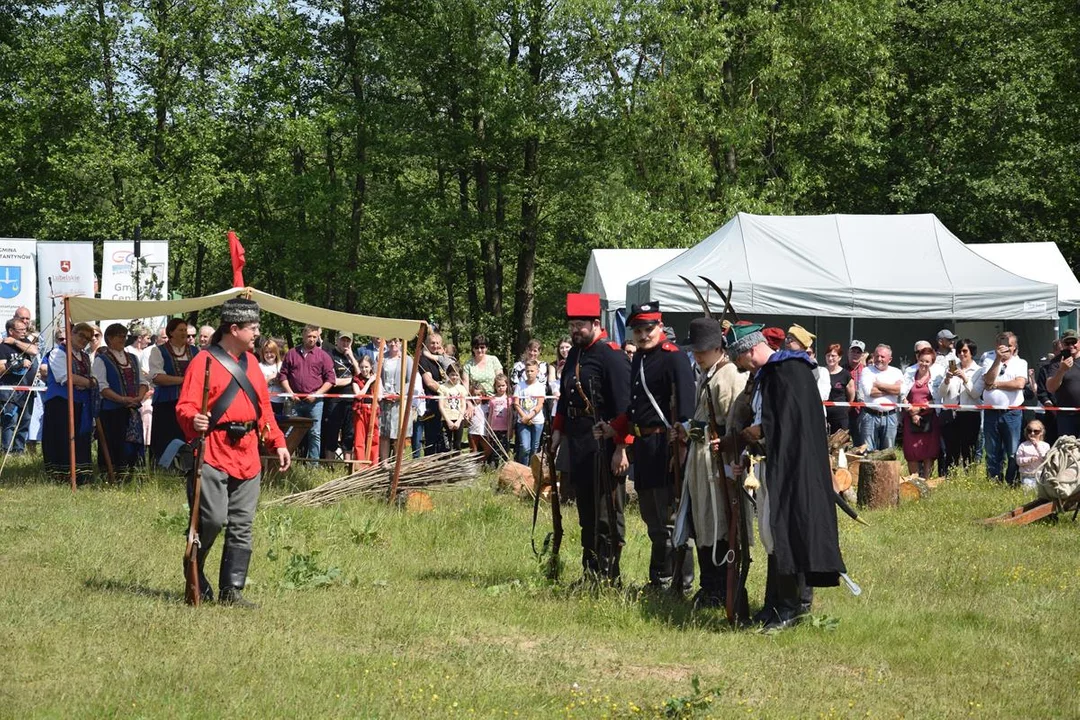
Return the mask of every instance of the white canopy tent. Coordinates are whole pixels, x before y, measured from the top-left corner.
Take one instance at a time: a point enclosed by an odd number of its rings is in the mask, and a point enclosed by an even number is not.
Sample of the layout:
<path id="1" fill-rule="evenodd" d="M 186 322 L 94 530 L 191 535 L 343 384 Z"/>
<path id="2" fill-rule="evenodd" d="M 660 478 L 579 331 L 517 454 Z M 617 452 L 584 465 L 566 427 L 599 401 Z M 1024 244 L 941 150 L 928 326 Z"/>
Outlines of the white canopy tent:
<path id="1" fill-rule="evenodd" d="M 626 289 L 629 282 L 645 273 L 661 266 L 683 253 L 685 249 L 592 249 L 581 289 L 581 293 L 595 293 L 600 294 L 603 326 L 609 329 L 615 328 L 615 313 L 620 309 L 626 307 Z"/>
<path id="2" fill-rule="evenodd" d="M 416 335 L 417 343 L 412 367 L 419 368 L 419 356 L 427 326 L 426 322 L 418 320 L 404 320 L 357 315 L 310 306 L 249 288 L 233 288 L 216 294 L 202 297 L 160 301 L 132 301 L 101 299 L 79 296 L 64 296 L 64 304 L 67 326 L 64 334 L 70 338 L 72 323 L 91 322 L 105 318 L 128 317 L 169 316 L 219 306 L 229 299 L 242 296 L 257 301 L 261 310 L 295 321 L 370 336 L 406 339 Z M 391 482 L 390 501 L 394 499 L 401 467 L 408 415 L 405 409 L 407 398 L 412 398 L 418 373 L 414 372 L 408 382 L 408 392 L 401 394 L 401 424 L 395 449 L 396 461 Z M 71 485 L 73 492 L 76 488 L 75 433 L 71 363 L 71 355 L 67 354 L 67 388 L 70 440 Z"/>
<path id="3" fill-rule="evenodd" d="M 701 312 L 698 300 L 678 275 L 693 279 L 704 291 L 699 275 L 708 277 L 724 287 L 733 282 L 736 310 L 751 315 L 770 315 L 855 318 L 1044 320 L 1057 318 L 1057 287 L 1053 284 L 1031 280 L 1003 269 L 968 248 L 932 214 L 885 216 L 853 215 L 794 216 L 763 216 L 740 213 L 709 237 L 665 264 L 628 283 L 626 303 L 658 300 L 667 312 Z"/>
<path id="4" fill-rule="evenodd" d="M 998 266 L 1027 279 L 1054 284 L 1058 286 L 1058 312 L 1063 313 L 1072 312 L 1080 308 L 1080 283 L 1055 242 L 1031 242 L 1029 243 L 1003 243 L 967 244 L 968 248 Z"/>

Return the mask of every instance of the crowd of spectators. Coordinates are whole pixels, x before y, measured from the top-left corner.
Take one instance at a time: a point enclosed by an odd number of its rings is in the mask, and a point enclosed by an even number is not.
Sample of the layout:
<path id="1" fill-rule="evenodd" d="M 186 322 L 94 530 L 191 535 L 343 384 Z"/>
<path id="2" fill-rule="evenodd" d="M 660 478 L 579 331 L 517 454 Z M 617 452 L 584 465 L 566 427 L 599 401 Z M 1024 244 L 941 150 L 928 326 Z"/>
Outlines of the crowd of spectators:
<path id="1" fill-rule="evenodd" d="M 372 464 L 391 457 L 402 426 L 400 397 L 416 374 L 413 396 L 406 403 L 405 431 L 414 457 L 469 447 L 494 463 L 512 459 L 525 464 L 539 451 L 571 345 L 569 337 L 558 340 L 552 362 L 542 359 L 542 344 L 532 339 L 507 373 L 481 333 L 472 338 L 470 355 L 463 363 L 438 332 L 430 334 L 414 369 L 410 349 L 401 338 L 373 339 L 358 347 L 352 334 L 338 331 L 325 350 L 321 328 L 308 324 L 291 350 L 285 338 L 260 338 L 256 354 L 271 392 L 274 414 L 289 427 L 291 418 L 308 418 L 307 437 L 300 454 L 310 460 L 333 459 Z M 927 478 L 984 459 L 989 477 L 1012 484 L 1033 484 L 1034 471 L 1058 435 L 1077 435 L 1077 413 L 1030 410 L 1031 405 L 1080 407 L 1080 369 L 1077 331 L 1067 329 L 1032 369 L 1020 355 L 1015 334 L 1006 331 L 995 337 L 995 346 L 981 354 L 975 343 L 943 328 L 934 340 L 915 343 L 912 364 L 900 368 L 889 344 L 868 345 L 860 340 L 828 345 L 816 373 L 829 433 L 847 429 L 854 445 L 871 451 L 899 447 L 913 472 Z M 41 359 L 28 310 L 20 307 L 6 325 L 0 348 L 0 385 L 25 387 L 39 377 L 45 393 L 0 389 L 0 436 L 7 452 L 22 453 L 40 439 L 48 471 L 69 473 L 67 414 L 67 355 L 70 351 L 76 404 L 76 454 L 80 481 L 91 473 L 90 437 L 99 428 L 98 470 L 107 456 L 117 473 L 128 473 L 146 459 L 167 464 L 183 436 L 175 421 L 176 396 L 186 370 L 211 340 L 213 329 L 172 318 L 155 337 L 147 327 L 75 325 L 69 345 L 61 328 L 55 334 L 53 351 Z M 816 361 L 814 335 L 797 324 L 785 331 L 768 327 L 764 333 L 775 349 L 806 352 Z M 629 343 L 623 349 L 631 359 L 636 349 Z"/>
<path id="2" fill-rule="evenodd" d="M 1037 372 L 1020 355 L 1015 333 L 1000 332 L 993 348 L 981 354 L 973 340 L 959 338 L 946 328 L 937 333 L 936 346 L 927 341 L 918 341 L 913 348 L 915 362 L 904 369 L 894 365 L 892 348 L 881 343 L 868 352 L 865 342 L 854 340 L 849 344 L 847 365 L 842 367 L 836 360 L 840 347 L 831 345 L 825 359 L 831 382 L 822 399 L 860 404 L 846 411 L 826 410 L 831 432 L 846 426 L 856 446 L 865 445 L 869 451 L 893 448 L 897 443 L 898 430 L 903 431 L 900 446 L 911 471 L 925 477 L 947 473 L 952 465 L 967 465 L 983 457 L 990 478 L 1012 484 L 1034 485 L 1034 470 L 1055 438 L 1046 431 L 1055 419 L 1059 433 L 1075 434 L 1076 414 L 1022 410 L 1023 406 L 1032 406 L 1036 397 L 1043 406 L 1080 406 L 1080 370 L 1072 375 L 1077 348 L 1077 332 L 1068 329 L 1054 344 L 1052 352 L 1040 359 Z M 928 408 L 930 404 L 962 406 L 958 408 Z"/>

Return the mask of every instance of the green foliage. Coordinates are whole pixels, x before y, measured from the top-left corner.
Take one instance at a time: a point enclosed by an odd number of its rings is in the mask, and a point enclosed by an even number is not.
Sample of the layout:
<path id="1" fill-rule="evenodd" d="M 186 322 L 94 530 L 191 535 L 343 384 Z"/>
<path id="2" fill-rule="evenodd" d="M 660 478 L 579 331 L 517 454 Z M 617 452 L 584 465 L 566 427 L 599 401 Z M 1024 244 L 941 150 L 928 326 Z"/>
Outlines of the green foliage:
<path id="1" fill-rule="evenodd" d="M 402 0 L 392 3 L 321 0 L 306 4 L 239 0 L 0 2 L 0 235 L 104 240 L 141 235 L 171 241 L 171 288 L 186 295 L 219 291 L 230 279 L 225 229 L 237 230 L 247 250 L 246 281 L 279 295 L 348 311 L 436 320 L 460 348 L 474 331 L 485 331 L 495 353 L 509 361 L 529 333 L 550 344 L 566 330 L 559 313 L 565 291 L 578 287 L 590 249 L 597 247 L 689 247 L 736 213 L 935 212 L 966 241 L 1056 240 L 1071 260 L 1080 261 L 1077 156 L 1080 152 L 1080 24 L 1074 2 L 835 0 L 798 3 L 610 0 L 511 3 L 488 0 Z M 283 334 L 288 324 L 268 318 L 265 330 Z"/>
<path id="2" fill-rule="evenodd" d="M 189 528 L 190 516 L 190 509 L 186 504 L 171 514 L 167 509 L 159 509 L 157 515 L 153 521 L 154 527 L 162 530 L 171 535 L 183 534 L 185 538 Z"/>
<path id="3" fill-rule="evenodd" d="M 721 686 L 703 693 L 699 676 L 695 675 L 691 679 L 691 688 L 692 692 L 688 695 L 680 697 L 671 697 L 663 703 L 663 717 L 681 720 L 697 717 L 708 711 L 716 697 L 722 695 L 723 691 Z"/>
<path id="4" fill-rule="evenodd" d="M 311 551 L 307 553 L 293 552 L 294 548 L 290 546 L 284 546 L 284 550 L 290 554 L 284 565 L 281 587 L 288 590 L 293 590 L 323 587 L 333 584 L 341 579 L 342 573 L 341 568 L 334 566 L 324 567 L 318 563 L 319 551 Z M 275 562 L 278 558 L 272 549 L 268 554 L 268 559 Z"/>

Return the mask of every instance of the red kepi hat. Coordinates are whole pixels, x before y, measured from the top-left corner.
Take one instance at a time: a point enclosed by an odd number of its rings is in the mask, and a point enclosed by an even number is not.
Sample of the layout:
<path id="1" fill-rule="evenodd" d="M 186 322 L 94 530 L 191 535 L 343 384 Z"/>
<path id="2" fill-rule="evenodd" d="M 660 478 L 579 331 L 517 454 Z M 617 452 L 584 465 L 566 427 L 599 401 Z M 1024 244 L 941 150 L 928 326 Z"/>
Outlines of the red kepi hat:
<path id="1" fill-rule="evenodd" d="M 628 326 L 646 325 L 652 323 L 659 323 L 662 319 L 659 303 L 655 300 L 644 304 L 632 306 L 630 315 L 627 322 Z"/>
<path id="2" fill-rule="evenodd" d="M 590 320 L 599 319 L 601 314 L 600 305 L 600 298 L 599 294 L 591 293 L 567 293 L 567 306 L 566 315 L 567 319 L 583 319 Z"/>

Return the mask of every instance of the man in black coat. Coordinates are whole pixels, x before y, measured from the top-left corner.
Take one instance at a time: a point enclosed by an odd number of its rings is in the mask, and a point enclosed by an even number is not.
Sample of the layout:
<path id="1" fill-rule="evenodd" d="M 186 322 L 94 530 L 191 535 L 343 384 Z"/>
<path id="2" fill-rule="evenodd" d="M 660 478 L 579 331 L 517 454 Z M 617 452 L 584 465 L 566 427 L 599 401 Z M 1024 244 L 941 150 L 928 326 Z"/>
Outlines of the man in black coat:
<path id="1" fill-rule="evenodd" d="M 574 293 L 567 296 L 567 315 L 573 346 L 568 355 L 561 379 L 561 390 L 553 420 L 552 449 L 557 449 L 565 437 L 570 468 L 569 479 L 576 492 L 581 538 L 584 579 L 618 583 L 620 575 L 619 561 L 625 540 L 625 474 L 628 467 L 627 445 L 633 442 L 625 412 L 629 401 L 629 361 L 617 344 L 609 342 L 600 322 L 600 295 Z M 604 428 L 612 429 L 611 437 L 602 437 Z"/>
<path id="2" fill-rule="evenodd" d="M 677 499 L 669 433 L 673 426 L 687 422 L 694 412 L 694 380 L 689 360 L 678 346 L 667 340 L 658 303 L 653 301 L 632 307 L 628 322 L 637 351 L 633 357 L 630 372 L 630 395 L 627 414 L 634 440 L 633 477 L 642 517 L 646 524 L 651 544 L 648 587 L 655 589 L 673 589 L 685 593 L 693 587 L 693 555 L 686 553 L 677 556 L 672 540 Z M 604 428 L 605 436 L 614 437 L 615 429 L 608 426 Z M 679 465 L 684 466 L 684 452 L 680 449 Z"/>
<path id="3" fill-rule="evenodd" d="M 839 547 L 835 503 L 828 452 L 828 439 L 813 371 L 815 364 L 803 351 L 773 351 L 766 342 L 759 325 L 733 326 L 728 350 L 741 370 L 755 372 L 755 387 L 752 403 L 756 423 L 743 432 L 743 437 L 764 447 L 765 459 L 758 464 L 757 474 L 763 485 L 758 499 L 759 531 L 769 558 L 765 605 L 756 619 L 764 623 L 764 630 L 778 630 L 796 624 L 808 610 L 812 597 L 808 588 L 837 586 L 845 568 Z"/>

